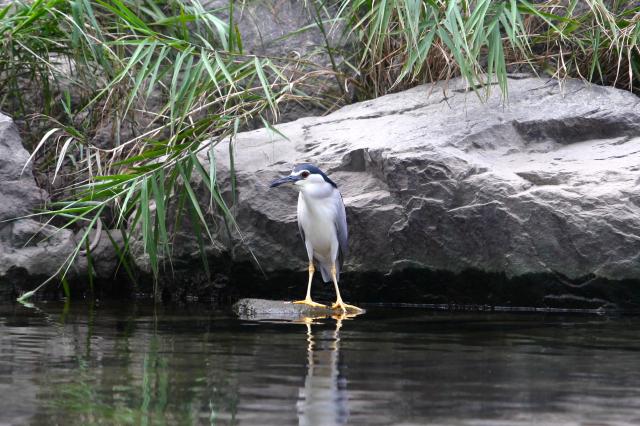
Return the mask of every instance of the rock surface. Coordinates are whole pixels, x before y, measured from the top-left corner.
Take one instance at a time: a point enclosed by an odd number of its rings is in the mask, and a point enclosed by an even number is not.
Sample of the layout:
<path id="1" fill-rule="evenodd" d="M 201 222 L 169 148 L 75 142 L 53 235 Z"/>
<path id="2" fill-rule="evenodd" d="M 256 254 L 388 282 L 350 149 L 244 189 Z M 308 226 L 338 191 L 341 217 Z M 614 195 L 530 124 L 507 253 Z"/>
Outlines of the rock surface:
<path id="1" fill-rule="evenodd" d="M 288 173 L 293 163 L 311 161 L 325 169 L 343 192 L 350 230 L 350 252 L 345 269 L 348 275 L 369 274 L 367 280 L 418 270 L 454 275 L 471 271 L 493 274 L 505 287 L 522 277 L 538 276 L 545 284 L 534 304 L 588 301 L 589 307 L 603 305 L 614 299 L 637 302 L 640 283 L 640 99 L 629 92 L 568 80 L 561 87 L 557 82 L 519 76 L 511 76 L 508 106 L 502 104 L 497 86 L 486 104 L 467 91 L 460 80 L 420 87 L 346 107 L 325 117 L 307 118 L 277 126 L 289 140 L 263 129 L 242 134 L 234 142 L 238 202 L 235 209 L 248 246 L 267 273 L 304 270 L 307 259 L 296 228 L 296 190 L 283 188 L 268 189 L 270 180 Z M 218 178 L 229 196 L 228 147 L 223 142 L 217 152 Z M 222 233 L 217 237 L 226 244 L 233 262 L 251 261 L 250 253 Z M 626 283 L 609 286 L 610 281 Z"/>
<path id="2" fill-rule="evenodd" d="M 37 186 L 33 177 L 30 164 L 25 167 L 30 154 L 23 148 L 16 126 L 9 117 L 0 114 L 0 299 L 13 296 L 36 286 L 42 281 L 56 272 L 76 246 L 74 233 L 70 230 L 43 224 L 32 218 L 20 218 L 32 213 L 47 200 L 47 194 Z M 108 279 L 112 277 L 117 263 L 110 240 L 104 235 L 93 253 L 94 268 L 97 278 Z M 80 255 L 70 271 L 69 278 L 81 277 L 85 281 L 88 273 L 86 257 Z M 52 288 L 58 287 L 53 283 Z"/>

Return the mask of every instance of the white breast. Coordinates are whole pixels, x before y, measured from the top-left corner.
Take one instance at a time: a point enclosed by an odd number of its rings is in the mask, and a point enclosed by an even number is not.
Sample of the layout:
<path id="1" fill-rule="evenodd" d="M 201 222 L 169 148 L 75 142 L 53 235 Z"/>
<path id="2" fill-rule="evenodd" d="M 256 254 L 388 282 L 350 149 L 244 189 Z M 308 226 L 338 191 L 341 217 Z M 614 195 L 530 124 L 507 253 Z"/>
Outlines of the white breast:
<path id="1" fill-rule="evenodd" d="M 331 185 L 327 184 L 330 189 L 326 188 L 306 188 L 300 191 L 298 202 L 298 221 L 304 232 L 306 241 L 313 246 L 314 256 L 322 260 L 325 258 L 330 261 L 332 247 L 337 248 L 338 242 L 335 227 L 336 213 L 334 205 L 330 200 L 332 193 L 335 189 Z"/>

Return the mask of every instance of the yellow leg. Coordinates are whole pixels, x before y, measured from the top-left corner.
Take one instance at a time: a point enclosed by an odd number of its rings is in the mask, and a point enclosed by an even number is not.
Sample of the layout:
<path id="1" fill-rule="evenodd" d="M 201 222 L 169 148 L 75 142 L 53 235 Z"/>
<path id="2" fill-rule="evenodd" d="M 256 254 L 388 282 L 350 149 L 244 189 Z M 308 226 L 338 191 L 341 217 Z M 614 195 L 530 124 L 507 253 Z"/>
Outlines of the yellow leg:
<path id="1" fill-rule="evenodd" d="M 337 301 L 332 305 L 332 309 L 341 309 L 343 313 L 354 312 L 358 313 L 364 311 L 356 306 L 345 304 L 343 301 L 340 294 L 337 278 L 337 273 L 336 268 L 334 263 L 331 270 L 332 279 L 335 287 Z"/>
<path id="2" fill-rule="evenodd" d="M 306 296 L 304 300 L 294 301 L 293 304 L 302 304 L 318 308 L 327 308 L 327 306 L 313 301 L 310 294 L 313 275 L 315 271 L 314 267 L 313 262 L 310 262 L 308 267 L 309 275 L 307 291 Z"/>

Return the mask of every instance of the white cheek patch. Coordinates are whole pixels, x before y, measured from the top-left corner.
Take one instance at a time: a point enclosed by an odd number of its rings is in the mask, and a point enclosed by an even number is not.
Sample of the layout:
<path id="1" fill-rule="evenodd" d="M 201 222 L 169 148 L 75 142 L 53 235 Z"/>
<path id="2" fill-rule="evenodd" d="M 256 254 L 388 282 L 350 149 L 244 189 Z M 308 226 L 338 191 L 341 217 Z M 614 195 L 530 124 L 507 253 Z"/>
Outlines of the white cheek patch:
<path id="1" fill-rule="evenodd" d="M 324 183 L 324 180 L 322 176 L 317 174 L 311 174 L 306 180 L 313 183 Z"/>
<path id="2" fill-rule="evenodd" d="M 311 175 L 306 178 L 302 178 L 302 179 L 296 181 L 295 184 L 301 186 L 308 185 L 316 182 L 315 181 L 314 178 L 313 180 L 314 175 Z"/>

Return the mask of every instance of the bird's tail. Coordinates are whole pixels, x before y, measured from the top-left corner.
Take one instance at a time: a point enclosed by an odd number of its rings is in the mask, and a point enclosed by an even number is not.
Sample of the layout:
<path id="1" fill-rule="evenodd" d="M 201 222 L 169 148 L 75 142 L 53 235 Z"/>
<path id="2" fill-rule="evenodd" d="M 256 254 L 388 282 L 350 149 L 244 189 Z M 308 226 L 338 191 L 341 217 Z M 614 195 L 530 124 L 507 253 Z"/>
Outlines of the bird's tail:
<path id="1" fill-rule="evenodd" d="M 319 266 L 323 281 L 326 283 L 331 281 L 331 267 L 321 263 Z M 340 273 L 340 267 L 339 263 L 337 264 L 336 265 L 336 274 L 338 279 L 339 279 Z"/>

